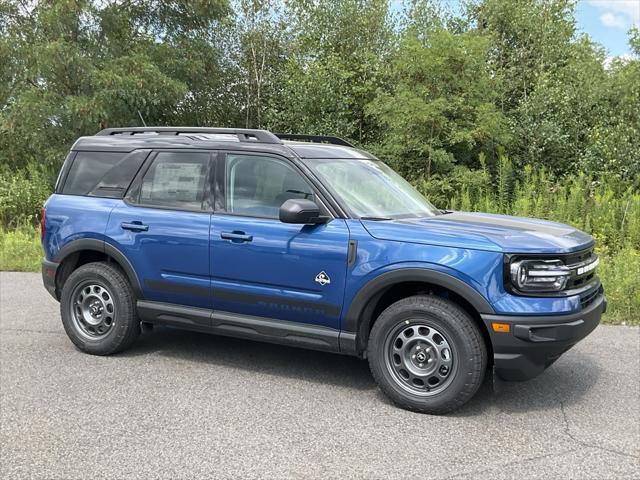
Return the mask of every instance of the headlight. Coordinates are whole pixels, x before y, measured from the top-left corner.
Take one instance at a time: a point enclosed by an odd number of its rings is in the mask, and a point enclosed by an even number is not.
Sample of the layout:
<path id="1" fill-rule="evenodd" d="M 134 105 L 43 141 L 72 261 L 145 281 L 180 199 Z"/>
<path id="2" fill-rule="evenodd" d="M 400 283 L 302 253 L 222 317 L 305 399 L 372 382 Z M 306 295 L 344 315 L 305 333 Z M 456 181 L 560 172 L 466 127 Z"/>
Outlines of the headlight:
<path id="1" fill-rule="evenodd" d="M 523 292 L 557 292 L 564 289 L 571 274 L 571 269 L 564 264 L 561 260 L 555 259 L 548 260 L 544 259 L 531 259 L 527 260 L 519 260 L 510 264 L 510 276 L 513 287 Z"/>

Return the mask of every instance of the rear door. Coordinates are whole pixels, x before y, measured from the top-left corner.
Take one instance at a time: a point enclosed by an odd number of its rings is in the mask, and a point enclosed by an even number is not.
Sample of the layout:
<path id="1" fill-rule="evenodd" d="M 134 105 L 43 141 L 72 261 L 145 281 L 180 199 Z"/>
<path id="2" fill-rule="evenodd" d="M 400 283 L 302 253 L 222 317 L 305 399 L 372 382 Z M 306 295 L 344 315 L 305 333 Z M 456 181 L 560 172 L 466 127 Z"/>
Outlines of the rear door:
<path id="1" fill-rule="evenodd" d="M 212 208 L 210 196 L 211 151 L 155 151 L 139 173 L 126 198 L 111 213 L 106 233 L 107 239 L 129 259 L 139 278 L 146 300 L 206 308 L 211 308 L 209 244 L 210 220 Z"/>
<path id="2" fill-rule="evenodd" d="M 280 205 L 289 198 L 308 198 L 321 204 L 321 200 L 299 171 L 287 159 L 261 154 L 227 153 L 221 155 L 216 168 L 216 210 L 212 218 L 211 233 L 211 263 L 214 310 L 319 325 L 338 329 L 344 292 L 349 234 L 344 219 L 334 219 L 322 225 L 293 225 L 280 222 L 278 216 Z"/>

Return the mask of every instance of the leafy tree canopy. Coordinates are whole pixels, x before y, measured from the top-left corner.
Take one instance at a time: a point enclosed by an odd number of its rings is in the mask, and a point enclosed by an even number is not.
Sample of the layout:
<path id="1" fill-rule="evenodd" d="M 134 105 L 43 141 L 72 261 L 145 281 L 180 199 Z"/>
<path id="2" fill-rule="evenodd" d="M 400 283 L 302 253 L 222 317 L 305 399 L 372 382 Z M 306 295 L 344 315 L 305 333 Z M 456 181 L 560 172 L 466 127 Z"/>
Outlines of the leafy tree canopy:
<path id="1" fill-rule="evenodd" d="M 341 135 L 386 157 L 412 179 L 426 179 L 485 166 L 489 174 L 499 171 L 499 158 L 508 155 L 518 176 L 526 165 L 542 166 L 556 174 L 585 173 L 615 175 L 637 185 L 640 174 L 640 33 L 636 27 L 628 33 L 633 57 L 606 62 L 604 49 L 576 31 L 574 0 L 467 0 L 461 13 L 451 13 L 445 1 L 413 0 L 399 4 L 385 0 L 203 0 L 48 0 L 36 1 L 0 0 L 0 168 L 22 168 L 29 165 L 55 172 L 75 138 L 109 126 L 179 124 L 260 127 L 278 131 Z"/>

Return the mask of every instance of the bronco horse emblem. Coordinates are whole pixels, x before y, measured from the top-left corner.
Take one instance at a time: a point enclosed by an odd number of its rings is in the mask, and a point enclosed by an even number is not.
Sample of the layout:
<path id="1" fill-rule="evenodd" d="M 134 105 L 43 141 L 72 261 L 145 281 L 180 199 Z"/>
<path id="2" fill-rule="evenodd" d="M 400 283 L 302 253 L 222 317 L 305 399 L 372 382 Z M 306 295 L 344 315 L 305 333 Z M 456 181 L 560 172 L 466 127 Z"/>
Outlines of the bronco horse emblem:
<path id="1" fill-rule="evenodd" d="M 321 271 L 320 273 L 316 275 L 315 280 L 318 283 L 323 286 L 329 284 L 330 284 L 330 278 L 326 273 L 325 271 Z"/>

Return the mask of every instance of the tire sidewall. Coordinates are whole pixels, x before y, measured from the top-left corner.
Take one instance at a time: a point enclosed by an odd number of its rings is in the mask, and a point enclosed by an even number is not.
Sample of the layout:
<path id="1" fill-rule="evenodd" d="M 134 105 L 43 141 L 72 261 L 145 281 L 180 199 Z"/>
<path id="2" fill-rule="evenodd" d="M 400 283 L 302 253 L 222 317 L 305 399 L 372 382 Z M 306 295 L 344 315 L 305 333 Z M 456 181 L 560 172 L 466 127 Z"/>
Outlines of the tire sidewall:
<path id="1" fill-rule="evenodd" d="M 107 354 L 115 348 L 130 326 L 132 309 L 127 292 L 122 292 L 122 287 L 115 282 L 114 275 L 122 275 L 118 271 L 104 264 L 87 264 L 73 272 L 66 281 L 62 290 L 60 302 L 61 315 L 64 328 L 71 341 L 83 351 L 98 354 Z M 84 283 L 94 283 L 104 286 L 109 292 L 113 300 L 115 313 L 112 326 L 107 335 L 98 339 L 91 339 L 79 332 L 71 311 L 72 296 L 78 286 Z"/>
<path id="2" fill-rule="evenodd" d="M 439 308 L 436 303 L 424 302 L 411 306 L 394 304 L 382 313 L 374 325 L 369 341 L 369 355 L 370 365 L 375 377 L 383 380 L 380 385 L 384 392 L 396 402 L 415 410 L 449 410 L 448 406 L 459 402 L 459 395 L 467 389 L 467 385 L 474 375 L 474 371 L 478 368 L 477 362 L 483 362 L 482 368 L 486 368 L 486 360 L 481 350 L 474 347 L 474 343 L 468 340 L 468 329 L 463 328 L 463 322 L 473 322 L 465 312 L 460 311 L 459 317 L 447 309 Z M 385 347 L 387 337 L 401 326 L 419 325 L 431 326 L 442 333 L 446 338 L 455 355 L 454 376 L 444 390 L 428 396 L 423 396 L 412 393 L 401 386 L 398 379 L 389 371 L 386 358 L 388 354 Z"/>

